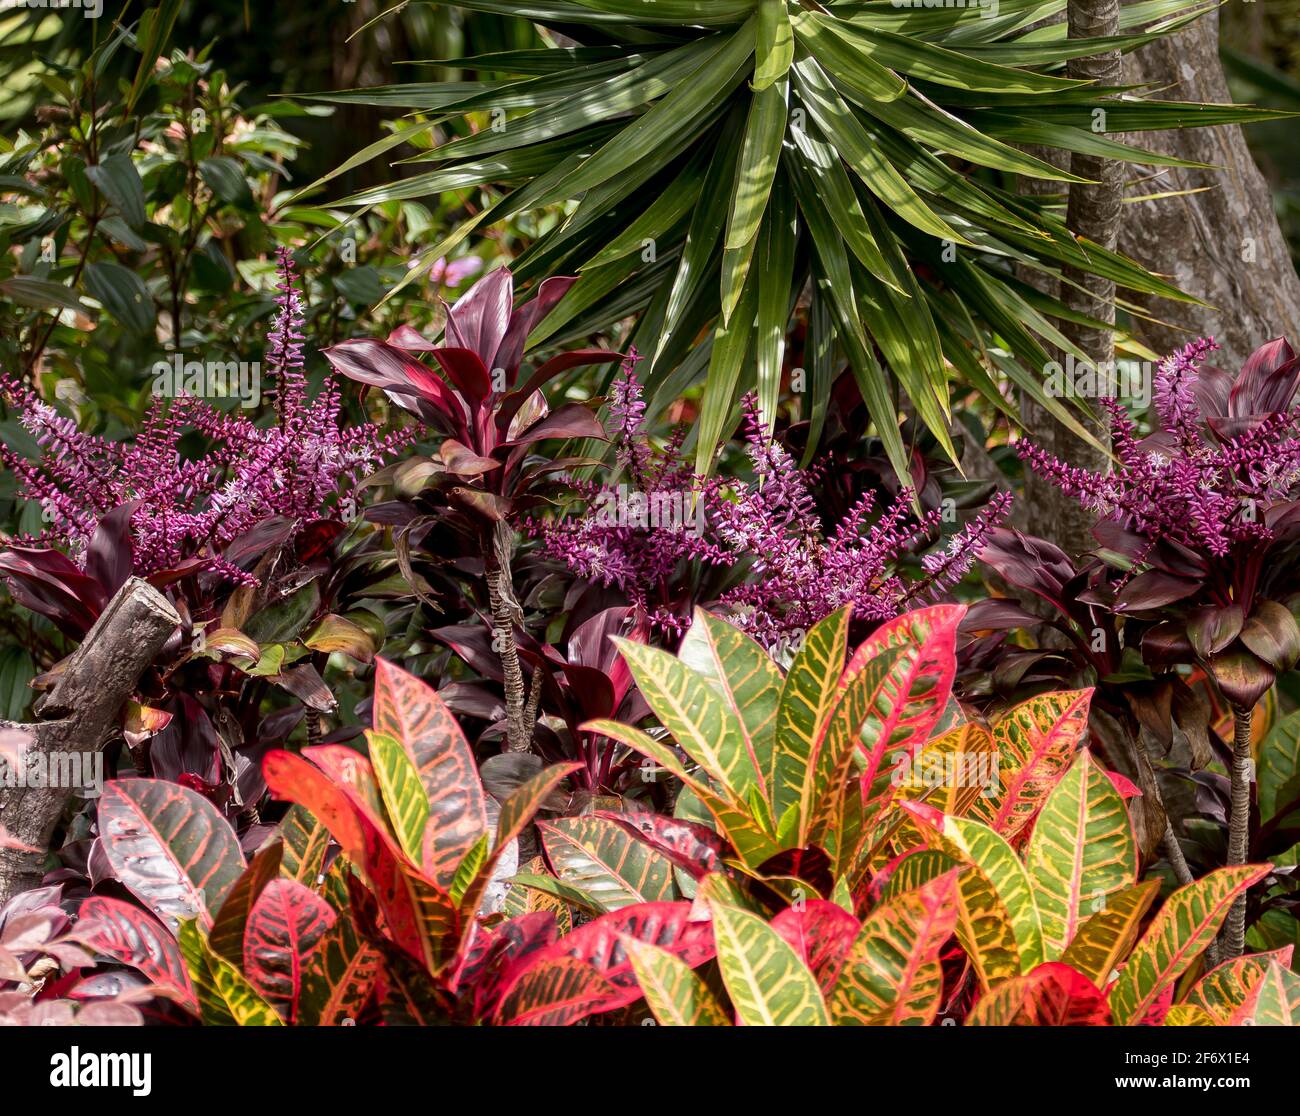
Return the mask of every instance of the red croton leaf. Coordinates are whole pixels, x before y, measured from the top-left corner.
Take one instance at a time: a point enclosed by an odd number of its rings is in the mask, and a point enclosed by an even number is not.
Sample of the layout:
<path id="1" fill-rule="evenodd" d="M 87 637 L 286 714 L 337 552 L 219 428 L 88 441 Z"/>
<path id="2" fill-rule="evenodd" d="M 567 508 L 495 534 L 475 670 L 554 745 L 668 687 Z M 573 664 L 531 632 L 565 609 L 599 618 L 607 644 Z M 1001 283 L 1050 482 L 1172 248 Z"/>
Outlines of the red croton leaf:
<path id="1" fill-rule="evenodd" d="M 1038 966 L 1029 973 L 996 986 L 976 1003 L 966 1020 L 967 1025 L 1022 1026 L 1104 1026 L 1110 1023 L 1109 1008 L 1104 994 L 1085 977 L 1070 966 L 1060 962 L 1050 962 Z"/>
<path id="2" fill-rule="evenodd" d="M 772 920 L 771 925 L 798 953 L 813 973 L 824 995 L 829 993 L 836 983 L 846 954 L 861 928 L 857 919 L 835 903 L 819 899 L 805 901 L 800 907 L 790 907 L 783 910 Z"/>
<path id="3" fill-rule="evenodd" d="M 78 923 L 67 937 L 116 962 L 130 966 L 140 972 L 160 994 L 196 1012 L 198 1003 L 187 967 L 176 940 L 163 924 L 146 912 L 125 902 L 107 897 L 91 896 L 80 905 Z"/>
<path id="4" fill-rule="evenodd" d="M 621 934 L 658 946 L 693 968 L 714 957 L 715 949 L 711 921 L 692 918 L 693 904 L 682 901 L 635 904 L 599 917 L 532 955 L 504 995 L 498 1016 L 499 1022 L 518 1023 L 515 1012 L 536 1016 L 539 1005 L 534 997 L 550 989 L 557 995 L 572 996 L 572 1005 L 564 1010 L 581 1012 L 573 1018 L 623 1007 L 638 1000 L 643 995 L 629 959 L 620 942 Z M 598 982 L 582 978 L 582 966 L 599 978 Z M 526 998 L 516 994 L 522 985 L 531 991 Z"/>
<path id="5" fill-rule="evenodd" d="M 304 963 L 308 954 L 334 922 L 336 914 L 325 900 L 297 881 L 281 878 L 270 881 L 254 904 L 245 929 L 244 946 L 245 976 L 290 1024 L 297 1021 L 299 996 L 302 986 Z"/>

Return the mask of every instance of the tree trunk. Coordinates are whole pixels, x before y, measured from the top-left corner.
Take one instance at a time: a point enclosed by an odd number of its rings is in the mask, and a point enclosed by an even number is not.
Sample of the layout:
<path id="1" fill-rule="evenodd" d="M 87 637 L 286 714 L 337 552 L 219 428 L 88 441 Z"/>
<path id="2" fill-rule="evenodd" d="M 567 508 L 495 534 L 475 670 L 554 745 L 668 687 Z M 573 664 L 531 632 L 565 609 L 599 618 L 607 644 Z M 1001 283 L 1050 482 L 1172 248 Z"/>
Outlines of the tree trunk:
<path id="1" fill-rule="evenodd" d="M 1134 299 L 1166 323 L 1135 320 L 1134 332 L 1155 351 L 1165 353 L 1200 335 L 1215 335 L 1223 349 L 1221 364 L 1232 371 L 1267 338 L 1300 333 L 1300 284 L 1273 209 L 1270 188 L 1254 162 L 1239 126 L 1224 126 L 1142 134 L 1138 140 L 1149 149 L 1213 165 L 1211 169 L 1154 168 L 1160 172 L 1128 187 L 1131 195 L 1210 187 L 1200 194 L 1127 204 L 1119 249 L 1210 305 L 1203 307 L 1140 295 Z M 1181 33 L 1153 42 L 1124 58 L 1124 83 L 1153 82 L 1164 99 L 1223 103 L 1230 99 L 1218 53 L 1219 13 L 1211 11 Z"/>
<path id="2" fill-rule="evenodd" d="M 26 732 L 32 740 L 23 756 L 27 770 L 50 770 L 53 757 L 94 756 L 116 728 L 118 713 L 181 619 L 166 599 L 143 580 L 132 578 L 118 591 L 66 665 L 51 691 L 36 704 L 37 723 L 16 725 L 0 721 L 0 727 Z M 33 854 L 17 848 L 0 848 L 0 903 L 40 884 L 42 863 L 57 824 L 74 788 L 67 786 L 32 786 L 0 789 L 0 824 L 16 841 L 39 850 Z M 68 770 L 65 762 L 56 769 Z"/>

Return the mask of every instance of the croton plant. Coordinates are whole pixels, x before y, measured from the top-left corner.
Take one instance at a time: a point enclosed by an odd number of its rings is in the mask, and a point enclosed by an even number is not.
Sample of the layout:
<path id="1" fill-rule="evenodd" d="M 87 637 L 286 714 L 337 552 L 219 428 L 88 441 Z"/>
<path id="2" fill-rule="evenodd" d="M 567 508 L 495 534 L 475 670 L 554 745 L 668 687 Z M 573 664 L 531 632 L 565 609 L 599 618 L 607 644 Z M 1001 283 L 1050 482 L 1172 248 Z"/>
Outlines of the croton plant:
<path id="1" fill-rule="evenodd" d="M 1043 693 L 986 722 L 952 697 L 961 606 L 937 605 L 892 620 L 849 654 L 847 608 L 818 623 L 784 674 L 756 642 L 721 619 L 699 611 L 677 655 L 633 641 L 618 645 L 650 711 L 643 727 L 603 719 L 584 726 L 640 756 L 647 780 L 672 774 L 683 786 L 673 817 L 629 807 L 540 821 L 577 764 L 549 765 L 499 797 L 487 792 L 457 721 L 434 689 L 380 658 L 365 748 L 329 743 L 266 755 L 263 776 L 285 812 L 269 840 L 246 858 L 228 821 L 204 796 L 173 782 L 129 778 L 108 785 L 98 809 L 99 881 L 90 894 L 29 893 L 5 913 L 0 943 L 3 980 L 44 982 L 38 998 L 64 1013 L 111 1010 L 126 1018 L 245 1025 L 426 1024 L 560 1025 L 587 1019 L 679 1025 L 1289 1024 L 1300 1018 L 1300 987 L 1286 947 L 1212 963 L 1206 958 L 1235 900 L 1277 871 L 1268 863 L 1221 868 L 1175 890 L 1144 874 L 1130 813 L 1137 787 L 1096 758 L 1087 731 L 1091 690 Z M 537 822 L 543 853 L 517 873 L 518 841 Z"/>

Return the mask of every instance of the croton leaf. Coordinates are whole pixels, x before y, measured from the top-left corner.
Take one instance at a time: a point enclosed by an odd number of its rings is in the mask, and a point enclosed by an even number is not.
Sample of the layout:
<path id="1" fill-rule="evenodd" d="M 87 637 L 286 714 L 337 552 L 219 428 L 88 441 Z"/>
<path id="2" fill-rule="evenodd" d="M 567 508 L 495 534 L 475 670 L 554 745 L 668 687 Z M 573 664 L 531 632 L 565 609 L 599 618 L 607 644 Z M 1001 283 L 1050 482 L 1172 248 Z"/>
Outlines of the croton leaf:
<path id="1" fill-rule="evenodd" d="M 719 789 L 737 802 L 745 802 L 750 792 L 760 787 L 759 775 L 746 744 L 746 735 L 739 717 L 703 676 L 672 655 L 662 650 L 619 637 L 611 637 L 624 657 L 647 704 L 683 750 L 708 773 Z"/>
<path id="2" fill-rule="evenodd" d="M 739 1023 L 751 1026 L 829 1026 L 831 1020 L 816 979 L 796 950 L 762 918 L 750 912 L 714 903 L 712 907 L 714 933 L 720 970 Z"/>
<path id="3" fill-rule="evenodd" d="M 634 904 L 676 899 L 670 861 L 615 822 L 601 816 L 585 815 L 539 823 L 546 855 L 559 878 L 584 891 L 601 910 L 611 911 Z"/>
<path id="4" fill-rule="evenodd" d="M 245 931 L 244 954 L 244 971 L 250 983 L 291 1024 L 297 1022 L 299 1013 L 298 1002 L 302 987 L 304 963 L 309 952 L 334 923 L 335 913 L 321 897 L 300 883 L 286 879 L 274 879 L 265 888 L 252 908 Z"/>
<path id="5" fill-rule="evenodd" d="M 390 825 L 407 857 L 415 864 L 420 864 L 429 818 L 429 803 L 418 774 L 408 753 L 395 738 L 383 732 L 372 732 L 367 735 L 370 760 Z"/>
<path id="6" fill-rule="evenodd" d="M 912 756 L 929 737 L 948 702 L 956 671 L 955 645 L 958 628 L 966 613 L 965 606 L 944 604 L 913 611 L 881 625 L 857 650 L 847 666 L 841 685 L 846 685 L 860 669 L 887 649 L 899 649 L 869 719 L 862 728 L 862 745 L 870 760 L 863 782 L 868 788 L 883 757 L 902 746 Z"/>
<path id="7" fill-rule="evenodd" d="M 1233 902 L 1238 895 L 1269 873 L 1271 866 L 1244 865 L 1215 870 L 1204 877 L 1180 888 L 1170 896 L 1128 958 L 1108 994 L 1114 1022 L 1119 1025 L 1137 1024 L 1212 942 L 1223 923 Z"/>
<path id="8" fill-rule="evenodd" d="M 972 809 L 975 816 L 989 824 L 1010 841 L 1014 841 L 1026 831 L 1052 788 L 1072 761 L 1074 753 L 1086 734 L 1092 689 L 1043 694 L 1015 707 L 993 725 L 993 735 L 999 749 L 999 771 L 1002 781 L 1001 792 L 991 798 L 978 798 Z"/>
<path id="9" fill-rule="evenodd" d="M 561 1026 L 571 1024 L 599 1009 L 618 994 L 593 966 L 573 957 L 550 957 L 523 972 L 503 998 L 497 1016 L 499 1022 L 514 1026 Z"/>
<path id="10" fill-rule="evenodd" d="M 1061 957 L 1062 961 L 1084 975 L 1099 987 L 1105 987 L 1111 980 L 1119 963 L 1127 956 L 1140 931 L 1143 918 L 1160 891 L 1160 880 L 1152 880 L 1125 889 L 1109 896 L 1100 910 L 1091 914 L 1078 930 Z"/>
<path id="11" fill-rule="evenodd" d="M 780 671 L 765 650 L 749 636 L 722 620 L 701 609 L 696 609 L 693 622 L 682 642 L 679 659 L 708 681 L 740 723 L 745 747 L 758 776 L 758 788 L 769 803 L 775 757 L 774 746 L 777 710 L 783 681 Z"/>
<path id="12" fill-rule="evenodd" d="M 1285 967 L 1289 967 L 1294 946 L 1274 952 L 1237 957 L 1217 966 L 1199 980 L 1184 999 L 1185 1004 L 1202 1009 L 1213 1018 L 1216 1025 L 1242 1025 L 1253 1019 L 1261 984 L 1272 962 L 1277 959 Z"/>
<path id="13" fill-rule="evenodd" d="M 1300 978 L 1275 957 L 1258 985 L 1255 994 L 1255 1009 L 1251 1020 L 1254 1025 L 1265 1026 L 1300 1026 Z"/>
<path id="14" fill-rule="evenodd" d="M 1082 923 L 1105 905 L 1107 898 L 1137 881 L 1138 856 L 1133 828 L 1123 799 L 1103 770 L 1084 749 L 1048 795 L 1034 825 L 1025 859 L 1040 916 L 1045 952 L 1049 961 L 1058 959 L 1075 936 Z"/>
<path id="15" fill-rule="evenodd" d="M 267 884 L 279 875 L 284 844 L 279 839 L 272 839 L 255 853 L 252 860 L 223 902 L 215 918 L 208 940 L 213 951 L 244 971 L 244 935 L 250 912 Z"/>
<path id="16" fill-rule="evenodd" d="M 969 1013 L 965 1022 L 969 1026 L 1105 1026 L 1109 1021 L 1109 1009 L 1104 995 L 1089 979 L 1062 962 L 1048 962 L 1028 973 L 1006 982 L 982 996 Z"/>
<path id="17" fill-rule="evenodd" d="M 443 888 L 449 887 L 458 864 L 487 828 L 487 812 L 472 752 L 454 716 L 431 687 L 381 657 L 375 661 L 374 728 L 396 739 L 408 754 L 426 791 L 430 820 L 423 863 L 431 878 Z"/>
<path id="18" fill-rule="evenodd" d="M 178 940 L 198 999 L 203 1023 L 210 1026 L 282 1026 L 282 1020 L 270 1004 L 265 1001 L 239 970 L 211 950 L 196 920 L 188 919 L 180 922 Z"/>
<path id="19" fill-rule="evenodd" d="M 657 1022 L 666 1026 L 728 1026 L 731 1021 L 708 987 L 695 971 L 672 954 L 653 945 L 625 936 L 621 941 L 631 963 L 639 985 Z"/>
<path id="20" fill-rule="evenodd" d="M 903 807 L 932 835 L 935 847 L 960 863 L 970 865 L 974 872 L 988 880 L 988 887 L 979 886 L 960 893 L 963 905 L 980 902 L 990 895 L 995 899 L 1000 912 L 1005 911 L 1015 945 L 1020 973 L 1027 973 L 1045 960 L 1041 919 L 1029 875 L 1019 858 L 1005 839 L 990 827 L 974 820 L 937 816 L 922 804 L 902 803 Z M 968 911 L 968 919 L 973 924 L 986 915 L 986 911 L 976 908 Z"/>
<path id="21" fill-rule="evenodd" d="M 235 832 L 212 803 L 196 792 L 171 782 L 151 779 L 123 779 L 108 783 L 98 805 L 102 847 L 119 880 L 175 931 L 183 919 L 197 918 L 206 929 L 212 925 L 213 915 L 246 867 Z"/>
<path id="22" fill-rule="evenodd" d="M 841 971 L 827 1002 L 835 1025 L 929 1025 L 934 1019 L 942 999 L 943 975 L 939 959 L 941 946 L 954 932 L 957 919 L 956 888 L 959 868 L 879 906 L 865 921 L 845 957 Z"/>
<path id="23" fill-rule="evenodd" d="M 194 1011 L 198 1011 L 198 1000 L 184 959 L 173 935 L 150 914 L 120 900 L 92 895 L 81 904 L 77 924 L 71 937 L 99 954 L 138 970 L 159 993 Z"/>
<path id="24" fill-rule="evenodd" d="M 355 1024 L 379 977 L 383 960 L 381 953 L 359 933 L 353 920 L 345 910 L 318 940 L 302 966 L 301 985 L 297 1000 L 297 1022 L 304 1026 L 335 1026 Z"/>
<path id="25" fill-rule="evenodd" d="M 301 805 L 293 804 L 280 823 L 279 830 L 283 847 L 280 863 L 280 871 L 286 877 L 311 886 L 318 882 L 330 840 L 329 830 Z"/>
<path id="26" fill-rule="evenodd" d="M 707 826 L 681 818 L 665 816 L 647 811 L 620 813 L 609 811 L 598 811 L 595 816 L 613 823 L 648 845 L 656 852 L 695 879 L 721 869 L 724 857 L 729 854 L 728 842 Z"/>
<path id="27" fill-rule="evenodd" d="M 792 946 L 813 974 L 823 994 L 828 995 L 838 979 L 845 956 L 859 933 L 860 924 L 852 914 L 833 902 L 819 899 L 813 899 L 780 911 L 771 922 L 772 928 Z"/>
<path id="28" fill-rule="evenodd" d="M 844 671 L 850 608 L 842 608 L 821 621 L 808 632 L 786 675 L 777 714 L 775 771 L 771 789 L 772 813 L 778 821 L 790 810 L 799 810 L 806 792 L 806 780 L 815 760 L 817 745 L 824 737 L 827 722 L 840 697 L 839 681 Z"/>
<path id="29" fill-rule="evenodd" d="M 593 970 L 606 983 L 603 995 L 582 1009 L 581 1014 L 609 1011 L 630 1004 L 640 997 L 640 988 L 622 943 L 625 936 L 657 945 L 693 968 L 712 958 L 715 951 L 711 922 L 693 914 L 692 904 L 685 902 L 656 902 L 639 904 L 603 915 L 576 929 L 550 946 L 534 954 L 516 979 L 521 980 L 536 967 L 567 958 L 581 963 Z M 503 999 L 502 1018 L 508 1017 L 507 1003 L 513 996 L 512 988 Z"/>

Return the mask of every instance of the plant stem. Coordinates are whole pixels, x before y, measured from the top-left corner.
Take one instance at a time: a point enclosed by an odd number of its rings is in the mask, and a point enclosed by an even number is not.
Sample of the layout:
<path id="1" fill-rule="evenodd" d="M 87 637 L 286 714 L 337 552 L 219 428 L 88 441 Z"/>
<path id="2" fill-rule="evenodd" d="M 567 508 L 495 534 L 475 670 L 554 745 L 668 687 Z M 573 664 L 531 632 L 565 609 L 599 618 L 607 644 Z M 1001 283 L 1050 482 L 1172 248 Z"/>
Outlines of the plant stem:
<path id="1" fill-rule="evenodd" d="M 1252 709 L 1233 705 L 1234 732 L 1227 865 L 1232 866 L 1246 863 L 1248 849 L 1250 794 L 1253 766 L 1251 748 Z M 1246 898 L 1244 893 L 1235 900 L 1230 910 L 1222 937 L 1221 961 L 1232 960 L 1244 952 L 1245 938 Z"/>
<path id="2" fill-rule="evenodd" d="M 501 656 L 504 679 L 507 717 L 507 751 L 524 752 L 530 749 L 533 734 L 526 710 L 527 694 L 515 637 L 515 625 L 522 622 L 522 611 L 513 593 L 511 561 L 513 546 L 512 533 L 507 523 L 500 520 L 484 533 L 483 546 L 488 590 L 494 630 L 494 648 Z"/>

